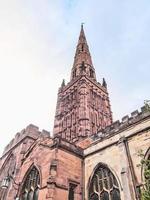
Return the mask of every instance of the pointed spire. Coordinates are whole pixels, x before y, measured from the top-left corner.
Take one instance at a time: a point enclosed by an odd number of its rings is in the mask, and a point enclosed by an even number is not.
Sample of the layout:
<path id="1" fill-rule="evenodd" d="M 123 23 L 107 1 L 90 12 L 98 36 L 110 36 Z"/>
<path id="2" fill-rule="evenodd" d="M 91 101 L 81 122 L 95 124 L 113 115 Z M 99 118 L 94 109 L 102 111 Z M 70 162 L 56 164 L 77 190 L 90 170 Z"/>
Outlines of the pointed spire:
<path id="1" fill-rule="evenodd" d="M 83 24 L 82 22 L 81 26 L 80 35 L 79 36 L 78 45 L 81 43 L 86 44 L 87 44 L 87 43 L 84 31 Z"/>
<path id="2" fill-rule="evenodd" d="M 75 57 L 74 58 L 74 62 L 72 70 L 71 79 L 73 79 L 80 75 L 84 74 L 85 75 L 91 78 L 96 79 L 94 67 L 93 66 L 91 57 L 89 49 L 87 42 L 86 37 L 84 32 L 83 23 L 82 23 L 79 37 L 78 42 L 76 49 Z"/>
<path id="3" fill-rule="evenodd" d="M 65 79 L 63 79 L 62 82 L 61 87 L 64 87 L 65 85 Z"/>
<path id="4" fill-rule="evenodd" d="M 102 86 L 106 88 L 107 88 L 107 84 L 105 80 L 105 78 L 103 78 Z"/>

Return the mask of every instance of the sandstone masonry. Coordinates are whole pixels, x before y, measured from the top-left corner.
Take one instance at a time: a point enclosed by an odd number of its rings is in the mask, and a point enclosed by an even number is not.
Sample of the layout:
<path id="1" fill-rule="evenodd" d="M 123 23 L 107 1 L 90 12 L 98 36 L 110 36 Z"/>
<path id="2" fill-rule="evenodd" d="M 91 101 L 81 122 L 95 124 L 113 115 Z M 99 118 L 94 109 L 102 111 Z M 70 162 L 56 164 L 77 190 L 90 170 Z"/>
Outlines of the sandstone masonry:
<path id="1" fill-rule="evenodd" d="M 140 200 L 140 190 L 143 186 L 145 180 L 142 166 L 138 167 L 141 159 L 138 154 L 142 151 L 146 159 L 150 159 L 150 113 L 145 106 L 138 110 L 132 112 L 130 116 L 124 116 L 121 121 L 113 122 L 106 81 L 103 79 L 102 84 L 97 82 L 95 72 L 82 24 L 72 69 L 70 82 L 66 85 L 64 81 L 59 89 L 55 115 L 53 137 L 50 137 L 50 133 L 45 130 L 40 131 L 38 127 L 32 124 L 16 134 L 14 138 L 6 147 L 0 159 L 0 200 L 10 200 L 19 198 L 21 200 L 116 200 Z M 6 179 L 8 184 L 6 188 Z"/>

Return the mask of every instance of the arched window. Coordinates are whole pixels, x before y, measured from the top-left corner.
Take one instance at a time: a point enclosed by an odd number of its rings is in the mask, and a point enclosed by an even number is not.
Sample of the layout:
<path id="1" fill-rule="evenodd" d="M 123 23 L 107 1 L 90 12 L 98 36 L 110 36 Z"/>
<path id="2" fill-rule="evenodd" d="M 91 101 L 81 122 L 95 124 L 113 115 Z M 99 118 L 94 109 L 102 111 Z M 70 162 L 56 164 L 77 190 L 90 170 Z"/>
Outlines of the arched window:
<path id="1" fill-rule="evenodd" d="M 75 185 L 71 183 L 69 185 L 69 195 L 68 200 L 74 200 L 74 196 L 76 185 Z"/>
<path id="2" fill-rule="evenodd" d="M 100 165 L 95 171 L 95 172 L 92 178 L 91 178 L 89 190 L 89 200 L 120 200 L 120 196 L 119 187 L 116 179 L 112 172 L 106 166 L 102 165 Z"/>
<path id="3" fill-rule="evenodd" d="M 38 196 L 40 184 L 40 176 L 38 171 L 36 167 L 33 167 L 28 174 L 24 182 L 23 187 L 21 193 L 21 200 L 38 200 Z"/>

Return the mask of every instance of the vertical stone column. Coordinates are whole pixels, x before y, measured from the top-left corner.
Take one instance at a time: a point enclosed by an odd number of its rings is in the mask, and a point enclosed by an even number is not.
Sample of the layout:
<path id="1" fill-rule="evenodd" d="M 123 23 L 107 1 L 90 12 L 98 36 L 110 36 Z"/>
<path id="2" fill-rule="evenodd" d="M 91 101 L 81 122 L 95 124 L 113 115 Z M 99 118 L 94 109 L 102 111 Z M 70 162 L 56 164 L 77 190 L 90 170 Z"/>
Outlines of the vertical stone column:
<path id="1" fill-rule="evenodd" d="M 136 199 L 134 193 L 134 189 L 132 180 L 131 173 L 129 165 L 127 152 L 125 144 L 126 139 L 125 137 L 121 137 L 118 143 L 118 146 L 120 154 L 120 164 L 122 169 L 121 172 L 121 176 L 123 188 L 124 200 L 134 200 Z"/>
<path id="2" fill-rule="evenodd" d="M 82 198 L 82 194 L 81 190 L 80 185 L 78 185 L 75 191 L 74 198 L 76 200 L 81 200 Z"/>
<path id="3" fill-rule="evenodd" d="M 79 128 L 80 132 L 80 136 L 84 136 L 87 134 L 85 133 L 87 121 L 88 120 L 87 117 L 87 112 L 86 114 L 87 110 L 86 108 L 87 104 L 86 100 L 87 98 L 87 92 L 85 80 L 81 80 L 80 85 L 81 83 L 79 90 L 79 96 L 80 100 L 79 105 L 80 103 L 79 112 L 79 122 L 80 130 Z"/>
<path id="4" fill-rule="evenodd" d="M 47 185 L 48 191 L 47 189 L 46 200 L 54 200 L 55 196 L 55 183 L 51 180 L 49 180 Z"/>
<path id="5" fill-rule="evenodd" d="M 46 195 L 46 199 L 50 200 L 54 200 L 55 198 L 56 183 L 57 169 L 57 162 L 56 158 L 51 161 L 50 170 L 50 176 L 48 180 L 47 185 L 48 190 Z M 56 151 L 54 154 L 55 158 L 56 157 L 56 153 L 55 155 Z"/>

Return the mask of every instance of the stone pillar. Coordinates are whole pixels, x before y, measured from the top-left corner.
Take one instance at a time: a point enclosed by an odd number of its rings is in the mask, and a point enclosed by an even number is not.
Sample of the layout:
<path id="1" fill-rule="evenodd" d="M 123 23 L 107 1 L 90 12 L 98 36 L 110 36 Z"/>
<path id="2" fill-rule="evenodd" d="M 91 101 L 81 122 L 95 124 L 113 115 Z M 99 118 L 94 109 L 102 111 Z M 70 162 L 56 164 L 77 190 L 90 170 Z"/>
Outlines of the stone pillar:
<path id="1" fill-rule="evenodd" d="M 118 143 L 118 146 L 120 154 L 120 164 L 122 169 L 121 172 L 122 185 L 123 187 L 124 200 L 134 200 L 136 199 L 134 194 L 134 190 L 132 180 L 130 168 L 129 165 L 130 167 L 128 160 L 126 148 L 125 143 L 126 138 L 125 137 L 121 137 Z"/>
<path id="2" fill-rule="evenodd" d="M 46 196 L 46 200 L 54 200 L 55 196 L 55 184 L 53 183 L 48 183 L 47 187 L 48 189 Z"/>

